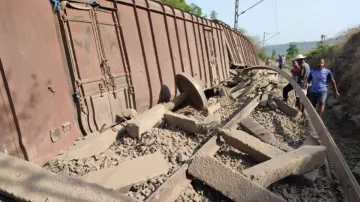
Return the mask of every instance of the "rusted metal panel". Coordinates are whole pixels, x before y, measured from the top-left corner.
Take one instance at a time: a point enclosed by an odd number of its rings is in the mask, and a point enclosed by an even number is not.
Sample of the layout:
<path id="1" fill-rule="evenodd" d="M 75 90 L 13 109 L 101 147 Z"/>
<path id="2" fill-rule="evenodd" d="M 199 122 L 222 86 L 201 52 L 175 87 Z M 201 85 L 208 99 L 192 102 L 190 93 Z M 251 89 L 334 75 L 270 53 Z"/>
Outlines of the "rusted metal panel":
<path id="1" fill-rule="evenodd" d="M 0 119 L 0 152 L 1 152 L 21 158 L 25 158 L 21 148 L 15 124 L 15 120 L 12 113 L 14 107 L 10 105 L 13 104 L 6 77 L 11 78 L 11 72 L 6 73 L 4 68 L 2 64 L 1 57 L 0 59 L 0 111 L 1 114 Z"/>
<path id="2" fill-rule="evenodd" d="M 1 129 L 7 134 L 1 136 L 1 142 L 5 141 L 9 151 L 12 155 L 23 157 L 40 164 L 72 143 L 80 134 L 77 124 L 81 126 L 83 134 L 99 133 L 122 121 L 122 111 L 131 107 L 141 113 L 160 102 L 166 102 L 179 94 L 174 79 L 176 74 L 184 72 L 201 81 L 205 89 L 212 87 L 229 78 L 229 66 L 235 64 L 250 65 L 256 62 L 255 52 L 250 42 L 243 36 L 221 22 L 207 20 L 150 0 L 98 0 L 99 4 L 89 5 L 87 0 L 70 0 L 63 4 L 62 9 L 55 14 L 51 11 L 50 2 L 38 0 L 21 2 L 5 0 L 0 8 L 0 54 L 3 63 L 1 84 L 9 88 L 1 88 L 1 105 L 4 106 L 1 118 Z"/>
<path id="3" fill-rule="evenodd" d="M 204 66 L 203 73 L 204 71 L 203 78 L 205 79 L 201 80 L 205 83 L 205 86 L 211 86 L 210 66 L 210 61 L 209 59 L 206 38 L 204 30 L 205 30 L 205 26 L 204 22 L 205 20 L 201 18 L 198 18 L 199 25 L 198 23 L 199 28 L 200 42 L 201 40 L 202 59 L 204 64 L 203 68 Z"/>
<path id="4" fill-rule="evenodd" d="M 64 42 L 71 62 L 71 69 L 73 73 L 73 82 L 77 87 L 78 99 L 81 104 L 81 112 L 82 126 L 86 133 L 100 132 L 122 121 L 122 111 L 133 106 L 134 106 L 132 92 L 131 80 L 126 58 L 126 51 L 124 50 L 122 32 L 118 22 L 116 9 L 109 6 L 108 2 L 103 3 L 107 3 L 106 7 L 101 6 L 97 7 L 88 6 L 87 3 L 77 3 L 78 7 L 75 10 L 69 2 L 66 8 L 60 12 L 62 23 L 62 29 L 66 39 Z"/>
<path id="5" fill-rule="evenodd" d="M 71 0 L 65 10 L 61 11 L 64 32 L 66 36 L 69 55 L 73 58 L 72 67 L 75 73 L 74 77 L 81 81 L 78 89 L 82 102 L 82 124 L 87 133 L 101 131 L 116 123 L 117 117 L 124 108 L 134 108 L 141 113 L 160 102 L 167 102 L 178 94 L 173 77 L 178 73 L 185 72 L 202 82 L 205 88 L 213 87 L 229 77 L 229 51 L 234 64 L 240 64 L 249 65 L 253 64 L 249 55 L 248 44 L 241 34 L 233 32 L 227 25 L 214 21 L 207 20 L 150 0 L 119 0 L 113 1 L 99 0 L 100 6 L 84 6 L 84 9 L 72 9 Z M 114 101 L 114 89 L 119 89 L 125 94 L 119 93 L 124 96 Z M 76 75 L 80 68 L 85 72 L 90 71 L 92 75 L 85 74 L 81 72 Z M 91 80 L 91 82 L 82 83 L 83 79 Z M 118 74 L 121 79 L 113 79 Z M 111 83 L 111 79 L 119 82 Z"/>
<path id="6" fill-rule="evenodd" d="M 29 160 L 41 164 L 45 162 L 52 156 L 58 153 L 58 151 L 72 144 L 79 135 L 79 131 L 77 130 L 76 111 L 72 101 L 71 85 L 69 85 L 65 69 L 65 64 L 63 62 L 51 6 L 48 1 L 37 0 L 29 1 L 21 1 L 5 0 L 1 2 L 0 11 L 0 54 L 2 62 L 2 68 L 5 73 L 5 77 L 4 81 L 9 86 L 8 91 L 12 98 L 13 112 L 12 111 L 14 121 L 9 118 L 10 125 L 16 125 L 17 129 L 16 133 L 18 140 L 14 137 L 13 144 L 20 142 L 24 149 L 24 156 Z M 51 135 L 55 138 L 58 137 L 57 142 L 52 142 Z"/>
<path id="7" fill-rule="evenodd" d="M 231 64 L 235 66 L 242 66 L 257 65 L 258 63 L 254 49 L 254 48 L 249 39 L 245 36 L 239 32 L 234 30 L 229 26 L 222 22 L 218 20 L 214 21 L 218 24 L 222 26 L 224 35 L 226 37 L 225 42 L 227 46 L 227 50 L 228 50 L 231 61 Z"/>
<path id="8" fill-rule="evenodd" d="M 185 72 L 204 83 L 204 86 L 208 88 L 227 78 L 228 74 L 227 65 L 224 60 L 228 56 L 228 52 L 224 50 L 224 43 L 221 39 L 222 34 L 222 30 L 221 26 L 208 20 L 201 18 L 153 1 L 141 0 L 117 0 L 117 7 L 119 15 L 119 22 L 120 26 L 124 31 L 124 45 L 128 51 L 129 62 L 135 93 L 135 97 L 136 109 L 141 112 L 160 102 L 168 100 L 175 97 L 177 93 L 174 81 L 174 75 L 181 72 Z M 143 86 L 150 86 L 145 90 Z M 138 68 L 142 68 L 140 73 Z M 137 76 L 141 73 L 145 75 Z"/>

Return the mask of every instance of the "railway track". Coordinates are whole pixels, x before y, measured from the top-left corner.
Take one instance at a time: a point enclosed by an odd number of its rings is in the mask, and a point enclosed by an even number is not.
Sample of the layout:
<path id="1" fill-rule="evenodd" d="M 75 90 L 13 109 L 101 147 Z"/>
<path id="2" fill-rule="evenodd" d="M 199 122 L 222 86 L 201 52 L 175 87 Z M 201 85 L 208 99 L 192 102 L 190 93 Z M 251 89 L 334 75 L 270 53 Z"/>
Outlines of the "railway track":
<path id="1" fill-rule="evenodd" d="M 64 153 L 66 158 L 59 157 L 57 161 L 49 162 L 41 172 L 50 171 L 59 175 L 67 175 L 108 188 L 119 190 L 131 197 L 123 200 L 156 201 L 329 201 L 330 199 L 340 201 L 356 201 L 358 184 L 352 184 L 353 176 L 347 173 L 347 164 L 334 165 L 334 158 L 341 158 L 328 151 L 337 150 L 336 145 L 329 145 L 317 123 L 317 118 L 309 109 L 309 105 L 305 102 L 310 119 L 295 113 L 295 109 L 280 103 L 275 104 L 264 98 L 279 95 L 282 86 L 286 80 L 277 79 L 277 75 L 265 70 L 251 72 L 233 71 L 233 77 L 213 92 L 207 92 L 207 110 L 198 111 L 182 102 L 174 102 L 175 112 L 165 111 L 160 120 L 165 116 L 165 121 L 153 121 L 154 125 L 139 125 L 140 128 L 145 127 L 146 131 L 137 139 L 123 134 L 127 127 L 118 126 L 119 136 L 114 144 L 110 141 L 104 144 L 110 146 L 99 153 L 92 155 L 96 149 L 94 145 L 100 144 L 99 139 L 90 139 L 80 140 L 75 146 Z M 17 200 L 31 198 L 33 194 L 16 189 L 7 194 L 8 189 L 0 186 L 1 193 Z M 85 141 L 93 150 L 81 150 L 83 158 L 77 159 L 65 154 L 77 154 L 69 152 L 76 149 Z M 329 159 L 335 175 L 330 177 L 324 164 L 325 154 Z M 191 86 L 186 88 L 194 96 L 201 91 L 195 81 L 190 81 L 199 91 L 191 91 Z M 61 200 L 64 199 L 44 190 L 43 194 Z M 143 120 L 144 114 L 133 118 Z M 339 170 L 344 170 L 344 174 L 338 175 Z M 154 120 L 158 115 L 151 113 Z M 130 125 L 138 122 L 129 120 Z M 35 180 L 33 189 L 37 189 Z M 324 146 L 319 145 L 318 138 Z M 222 95 L 215 93 L 222 91 Z M 84 199 L 79 195 L 79 200 Z"/>

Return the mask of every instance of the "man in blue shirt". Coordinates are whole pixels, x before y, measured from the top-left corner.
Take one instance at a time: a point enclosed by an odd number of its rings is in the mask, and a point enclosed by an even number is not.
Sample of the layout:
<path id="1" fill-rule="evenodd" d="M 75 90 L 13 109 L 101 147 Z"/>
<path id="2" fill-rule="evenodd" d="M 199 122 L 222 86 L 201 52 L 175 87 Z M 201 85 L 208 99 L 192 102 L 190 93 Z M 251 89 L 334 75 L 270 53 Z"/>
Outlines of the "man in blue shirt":
<path id="1" fill-rule="evenodd" d="M 311 82 L 312 84 L 310 88 L 310 100 L 312 104 L 314 107 L 318 106 L 317 111 L 319 115 L 320 116 L 321 116 L 324 110 L 324 106 L 326 101 L 328 88 L 327 90 L 327 83 L 329 80 L 332 81 L 333 87 L 338 98 L 340 95 L 337 88 L 336 83 L 332 74 L 330 70 L 324 67 L 325 63 L 324 59 L 320 59 L 317 67 L 311 71 L 307 81 L 307 85 Z"/>
<path id="2" fill-rule="evenodd" d="M 285 59 L 284 55 L 279 55 L 279 59 L 277 60 L 279 63 L 279 68 L 282 69 L 284 65 L 285 61 Z"/>

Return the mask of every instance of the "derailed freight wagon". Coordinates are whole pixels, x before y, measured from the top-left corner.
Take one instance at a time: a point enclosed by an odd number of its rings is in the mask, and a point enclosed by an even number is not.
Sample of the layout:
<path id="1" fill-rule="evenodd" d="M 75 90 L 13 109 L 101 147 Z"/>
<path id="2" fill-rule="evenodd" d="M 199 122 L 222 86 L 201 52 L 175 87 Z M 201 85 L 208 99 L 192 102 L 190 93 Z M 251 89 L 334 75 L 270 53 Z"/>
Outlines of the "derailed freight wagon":
<path id="1" fill-rule="evenodd" d="M 12 155 L 42 164 L 60 151 L 72 144 L 77 137 L 94 133 L 100 133 L 123 121 L 122 114 L 124 110 L 132 108 L 141 113 L 160 102 L 169 101 L 179 94 L 176 88 L 174 77 L 177 73 L 185 72 L 201 82 L 205 89 L 213 87 L 229 77 L 229 69 L 231 65 L 248 66 L 257 64 L 254 48 L 248 39 L 222 22 L 207 20 L 153 1 L 142 0 L 92 1 L 90 6 L 86 0 L 60 1 L 59 10 L 54 10 L 50 2 L 41 0 L 24 1 L 12 0 L 4 0 L 0 9 L 0 54 L 2 110 L 0 121 L 0 148 Z"/>

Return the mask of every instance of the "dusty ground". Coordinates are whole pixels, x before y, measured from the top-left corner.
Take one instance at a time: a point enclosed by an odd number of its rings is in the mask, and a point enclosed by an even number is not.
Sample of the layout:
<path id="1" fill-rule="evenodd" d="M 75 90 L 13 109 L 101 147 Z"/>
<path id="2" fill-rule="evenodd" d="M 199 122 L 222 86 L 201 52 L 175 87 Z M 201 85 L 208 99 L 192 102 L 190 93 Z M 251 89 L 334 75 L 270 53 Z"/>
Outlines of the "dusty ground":
<path id="1" fill-rule="evenodd" d="M 173 128 L 169 128 L 165 126 L 164 128 L 156 128 L 152 129 L 142 136 L 140 140 L 135 140 L 127 136 L 121 138 L 102 154 L 84 159 L 69 161 L 57 161 L 51 162 L 44 168 L 56 173 L 74 176 L 81 176 L 89 172 L 116 166 L 122 161 L 131 159 L 159 151 L 165 156 L 168 161 L 169 169 L 168 173 L 140 184 L 134 185 L 128 193 L 128 195 L 142 201 L 173 174 L 182 164 L 179 160 L 179 155 L 184 159 L 189 157 L 197 151 L 214 133 L 211 129 L 204 135 L 198 134 L 194 134 Z M 331 182 L 327 179 L 324 167 L 322 167 L 316 180 L 314 185 L 310 186 L 301 186 L 294 184 L 287 180 L 281 181 L 270 186 L 268 189 L 289 201 L 344 201 L 343 194 L 341 189 L 336 181 Z M 279 140 L 286 142 L 291 146 L 295 148 L 299 147 L 308 134 L 308 127 L 305 120 L 294 121 L 279 110 L 272 111 L 268 109 L 257 108 L 251 115 L 251 116 L 269 130 L 274 133 Z M 223 195 L 197 180 L 193 180 L 191 186 L 187 187 L 176 201 L 231 201 Z M 256 164 L 250 156 L 235 149 L 227 145 L 223 145 L 215 156 L 219 160 L 238 171 L 241 171 Z M 358 142 L 337 137 L 337 127 L 328 127 L 344 154 L 351 168 L 360 160 L 360 156 Z M 247 102 L 248 98 L 242 100 L 234 101 L 226 97 L 217 97 L 209 99 L 210 105 L 220 101 L 221 109 L 217 111 L 221 115 L 222 124 L 226 123 L 229 116 L 236 110 Z M 192 116 L 200 120 L 205 118 L 202 114 L 189 107 L 186 107 L 176 112 L 190 116 Z M 281 88 L 286 85 L 286 81 L 281 79 L 279 82 L 279 88 L 273 90 L 275 95 L 281 97 Z M 330 112 L 324 120 L 326 124 L 336 125 L 331 117 Z M 295 96 L 292 91 L 290 94 L 290 104 L 294 104 Z M 7 202 L 7 199 L 0 196 L 0 202 Z"/>
<path id="2" fill-rule="evenodd" d="M 314 202 L 323 201 L 325 202 L 330 201 L 346 201 L 344 197 L 343 192 L 336 179 L 332 183 L 326 176 L 324 165 L 320 170 L 319 174 L 313 186 L 301 186 L 293 183 L 289 180 L 283 180 L 271 185 L 268 189 L 287 200 L 288 201 Z M 252 117 L 273 133 L 281 141 L 287 142 L 290 147 L 297 148 L 303 143 L 308 134 L 308 127 L 305 119 L 302 119 L 295 121 L 279 110 L 272 111 L 266 108 L 264 109 L 258 108 L 250 115 Z M 196 180 L 192 184 L 192 186 L 185 189 L 177 201 L 230 201 L 226 197 L 200 182 Z M 238 171 L 241 171 L 256 164 L 256 163 L 250 156 L 235 149 L 227 145 L 223 145 L 217 153 L 215 157 L 227 165 Z M 282 87 L 287 84 L 286 80 L 280 79 L 278 88 L 273 90 L 275 97 L 282 97 Z M 295 93 L 291 92 L 289 96 L 289 105 L 295 105 Z"/>
<path id="3" fill-rule="evenodd" d="M 160 151 L 165 156 L 168 161 L 169 169 L 168 173 L 140 184 L 134 185 L 128 193 L 128 195 L 142 201 L 147 197 L 176 171 L 180 167 L 183 162 L 178 161 L 180 156 L 185 160 L 195 153 L 214 133 L 210 130 L 205 135 L 189 133 L 175 128 L 164 127 L 166 128 L 154 128 L 146 133 L 138 140 L 132 138 L 127 136 L 123 137 L 108 149 L 99 155 L 84 159 L 68 161 L 57 161 L 51 162 L 44 168 L 56 173 L 74 176 L 81 176 L 87 173 L 105 168 L 114 167 L 118 165 L 120 161 L 128 160 Z M 237 110 L 237 103 L 227 97 L 214 97 L 209 100 L 210 105 L 220 102 L 222 106 L 217 112 L 220 116 L 223 123 L 236 108 Z M 202 120 L 206 118 L 201 113 L 189 107 L 185 107 L 176 112 Z"/>

